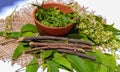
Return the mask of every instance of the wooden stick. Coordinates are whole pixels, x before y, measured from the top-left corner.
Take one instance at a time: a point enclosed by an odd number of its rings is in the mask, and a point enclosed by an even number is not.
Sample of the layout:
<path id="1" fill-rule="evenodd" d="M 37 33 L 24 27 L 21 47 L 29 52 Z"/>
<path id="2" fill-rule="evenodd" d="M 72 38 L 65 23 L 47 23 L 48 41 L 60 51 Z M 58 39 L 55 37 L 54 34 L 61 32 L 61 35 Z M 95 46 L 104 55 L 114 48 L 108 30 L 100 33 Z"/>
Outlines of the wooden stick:
<path id="1" fill-rule="evenodd" d="M 89 59 L 93 61 L 97 60 L 93 57 L 88 55 L 87 55 L 84 53 L 79 52 L 75 52 L 70 50 L 58 49 L 56 50 L 59 52 L 65 53 L 72 54 L 85 58 Z"/>
<path id="2" fill-rule="evenodd" d="M 29 49 L 31 50 L 26 50 L 25 53 L 28 53 L 41 50 L 52 49 L 56 50 L 57 49 L 65 49 L 74 51 L 83 52 L 81 49 L 71 47 L 59 46 L 43 46 L 45 47 L 40 47 Z"/>
<path id="3" fill-rule="evenodd" d="M 92 49 L 92 47 L 88 45 L 83 44 L 79 44 L 67 43 L 47 43 L 43 42 L 45 43 L 35 42 L 30 42 L 29 45 L 31 46 L 35 46 L 39 47 L 44 46 L 59 46 L 72 47 L 82 48 L 85 49 L 83 48 L 88 49 Z"/>
<path id="4" fill-rule="evenodd" d="M 29 41 L 34 41 L 47 40 L 63 40 L 73 43 L 80 43 L 90 45 L 94 45 L 92 43 L 87 41 L 75 39 L 68 38 L 62 37 L 48 36 L 39 36 L 35 37 L 23 37 L 18 40 L 21 41 L 26 41 L 24 42 Z"/>
<path id="5" fill-rule="evenodd" d="M 28 50 L 25 51 L 26 54 L 28 54 L 35 51 L 38 51 L 50 49 L 54 49 L 58 51 L 58 52 L 62 52 L 72 54 L 74 54 L 84 58 L 87 58 L 94 61 L 96 59 L 94 57 L 86 55 L 85 53 L 81 52 L 78 50 L 74 48 L 70 48 L 68 49 L 67 47 L 67 49 L 64 47 L 59 47 L 51 46 L 53 47 L 46 46 L 48 47 L 41 47 L 35 48 Z"/>

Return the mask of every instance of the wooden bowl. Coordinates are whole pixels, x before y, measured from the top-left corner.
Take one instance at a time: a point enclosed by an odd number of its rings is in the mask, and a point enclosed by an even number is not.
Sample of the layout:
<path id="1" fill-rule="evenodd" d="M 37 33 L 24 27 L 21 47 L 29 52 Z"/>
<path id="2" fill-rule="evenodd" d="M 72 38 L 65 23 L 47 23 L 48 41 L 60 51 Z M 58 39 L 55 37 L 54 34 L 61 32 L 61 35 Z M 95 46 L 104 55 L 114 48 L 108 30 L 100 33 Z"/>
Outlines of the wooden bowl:
<path id="1" fill-rule="evenodd" d="M 33 12 L 33 18 L 37 27 L 38 31 L 39 31 L 40 35 L 44 35 L 55 36 L 64 36 L 68 35 L 74 25 L 75 24 L 69 24 L 63 27 L 50 27 L 40 23 L 35 17 L 36 11 L 37 13 L 38 8 L 35 8 Z M 74 10 L 72 8 L 68 7 L 63 4 L 55 3 L 47 3 L 45 4 L 41 7 L 45 9 L 46 8 L 55 8 L 56 7 L 57 8 L 62 12 L 66 14 L 67 13 L 74 12 Z"/>

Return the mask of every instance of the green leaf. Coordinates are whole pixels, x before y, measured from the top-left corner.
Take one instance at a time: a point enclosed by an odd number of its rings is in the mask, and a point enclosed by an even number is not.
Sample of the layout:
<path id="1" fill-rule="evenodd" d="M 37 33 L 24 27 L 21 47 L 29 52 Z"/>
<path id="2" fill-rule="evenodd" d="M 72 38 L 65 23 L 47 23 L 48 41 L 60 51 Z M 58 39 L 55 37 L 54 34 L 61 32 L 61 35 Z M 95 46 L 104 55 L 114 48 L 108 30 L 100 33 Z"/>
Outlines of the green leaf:
<path id="1" fill-rule="evenodd" d="M 95 15 L 96 22 L 97 20 L 98 22 L 102 23 L 103 18 L 100 16 Z"/>
<path id="2" fill-rule="evenodd" d="M 85 63 L 83 59 L 77 56 L 73 55 L 67 55 L 67 59 L 71 62 L 73 68 L 78 72 L 91 72 L 88 68 L 88 67 Z"/>
<path id="3" fill-rule="evenodd" d="M 99 67 L 99 72 L 108 72 L 108 68 L 106 66 L 102 65 L 100 66 Z"/>
<path id="4" fill-rule="evenodd" d="M 91 71 L 96 72 L 95 69 L 95 65 L 94 67 L 95 63 L 95 62 L 88 59 L 84 59 L 85 63 L 87 66 L 90 72 Z"/>
<path id="5" fill-rule="evenodd" d="M 6 33 L 6 37 L 11 38 L 17 38 L 21 36 L 21 32 L 8 32 L 10 33 Z M 0 36 L 4 36 L 4 32 L 0 32 Z"/>
<path id="6" fill-rule="evenodd" d="M 24 47 L 25 44 L 24 43 L 20 43 L 15 50 L 12 57 L 13 60 L 17 58 L 22 54 L 23 54 L 24 51 L 28 49 L 28 47 Z"/>
<path id="7" fill-rule="evenodd" d="M 81 39 L 85 40 L 89 40 L 87 36 L 88 35 L 86 35 L 82 33 L 78 33 L 80 34 L 74 33 L 76 34 L 71 34 L 67 36 L 68 38 Z"/>
<path id="8" fill-rule="evenodd" d="M 42 63 L 42 70 L 45 71 L 48 65 L 46 63 Z"/>
<path id="9" fill-rule="evenodd" d="M 108 68 L 106 66 L 99 63 L 97 63 L 93 61 L 87 59 L 83 59 L 85 60 L 85 63 L 88 67 L 89 71 L 96 72 L 108 72 Z"/>
<path id="10" fill-rule="evenodd" d="M 37 33 L 29 32 L 24 32 L 23 34 L 22 32 L 22 37 L 26 37 L 37 36 L 38 34 Z"/>
<path id="11" fill-rule="evenodd" d="M 85 40 L 89 40 L 87 36 L 88 35 L 86 35 L 82 33 L 78 34 L 80 35 L 81 39 Z"/>
<path id="12" fill-rule="evenodd" d="M 111 72 L 114 72 L 116 67 L 116 62 L 115 57 L 109 54 L 102 53 L 99 51 L 95 51 L 97 52 L 89 52 L 88 54 L 95 57 L 96 59 L 96 63 L 101 64 L 107 67 L 108 69 L 109 71 L 109 68 Z"/>
<path id="13" fill-rule="evenodd" d="M 61 57 L 64 55 L 57 52 L 54 53 L 54 58 Z"/>
<path id="14" fill-rule="evenodd" d="M 62 58 L 54 58 L 54 61 L 64 67 L 68 69 L 66 70 L 68 70 L 72 71 L 72 67 L 70 62 L 64 57 L 60 57 Z"/>
<path id="15" fill-rule="evenodd" d="M 39 68 L 39 64 L 38 63 L 37 58 L 34 57 L 30 63 L 26 66 L 26 72 L 37 72 L 38 68 Z"/>
<path id="16" fill-rule="evenodd" d="M 7 37 L 10 38 L 17 38 L 21 36 L 21 32 L 9 32 L 11 33 L 7 33 Z"/>
<path id="17" fill-rule="evenodd" d="M 61 12 L 59 9 L 55 8 L 50 8 L 44 9 L 36 5 L 33 5 L 38 7 L 38 11 L 36 13 L 36 19 L 42 23 L 43 24 L 47 26 L 54 27 L 61 27 L 65 26 L 69 24 L 72 24 L 76 22 L 73 18 L 74 18 L 75 14 L 71 13 L 68 14 L 70 15 L 67 15 Z"/>
<path id="18" fill-rule="evenodd" d="M 91 56 L 95 57 L 96 61 L 91 63 L 94 63 L 90 66 L 89 67 L 93 66 L 94 67 L 93 70 L 94 68 L 93 72 L 101 72 L 101 66 L 100 68 L 101 64 L 101 58 L 95 53 L 97 52 L 88 52 L 87 54 L 91 55 Z M 90 63 L 90 62 L 89 61 L 89 63 Z"/>
<path id="19" fill-rule="evenodd" d="M 98 63 L 101 62 L 101 57 L 98 56 L 96 52 L 85 52 L 89 55 L 95 57 L 97 63 L 98 61 Z"/>
<path id="20" fill-rule="evenodd" d="M 115 58 L 111 55 L 107 54 L 102 54 L 97 52 L 97 54 L 101 59 L 101 63 L 106 66 L 110 68 L 111 70 L 115 71 L 116 66 L 116 62 Z"/>
<path id="21" fill-rule="evenodd" d="M 65 70 L 72 71 L 72 67 L 70 62 L 64 57 L 58 53 L 55 53 L 54 56 L 53 60 L 57 63 L 64 67 L 65 68 L 67 69 Z"/>
<path id="22" fill-rule="evenodd" d="M 81 38 L 79 34 L 71 34 L 66 37 L 70 38 L 79 39 Z"/>
<path id="23" fill-rule="evenodd" d="M 3 36 L 4 32 L 0 32 L 0 36 Z"/>
<path id="24" fill-rule="evenodd" d="M 108 72 L 108 68 L 105 66 L 101 64 L 95 63 L 94 64 L 95 69 L 94 72 Z"/>
<path id="25" fill-rule="evenodd" d="M 48 65 L 48 69 L 47 72 L 59 72 L 59 70 L 56 63 L 53 61 L 48 60 L 46 61 Z"/>
<path id="26" fill-rule="evenodd" d="M 118 28 L 112 27 L 115 25 L 113 24 L 109 25 L 105 24 L 103 24 L 105 30 L 111 31 L 114 32 L 120 32 L 120 30 L 116 29 Z"/>
<path id="27" fill-rule="evenodd" d="M 35 28 L 37 27 L 31 24 L 27 24 L 23 26 L 22 25 L 21 31 L 22 33 L 27 32 L 34 32 L 34 33 L 38 32 L 37 28 Z"/>
<path id="28" fill-rule="evenodd" d="M 31 4 L 34 6 L 35 6 L 40 9 L 41 7 L 42 9 L 42 6 L 35 4 Z"/>
<path id="29" fill-rule="evenodd" d="M 43 59 L 47 58 L 52 55 L 53 51 L 54 50 L 45 50 L 41 52 L 41 55 Z"/>
<path id="30" fill-rule="evenodd" d="M 42 56 L 43 63 L 42 61 L 42 66 L 43 70 L 45 70 L 47 66 L 46 62 L 44 61 L 51 56 L 52 56 L 53 52 L 53 50 L 43 50 L 40 55 L 41 58 Z"/>
<path id="31" fill-rule="evenodd" d="M 117 66 L 117 71 L 115 72 L 120 72 L 120 65 Z"/>

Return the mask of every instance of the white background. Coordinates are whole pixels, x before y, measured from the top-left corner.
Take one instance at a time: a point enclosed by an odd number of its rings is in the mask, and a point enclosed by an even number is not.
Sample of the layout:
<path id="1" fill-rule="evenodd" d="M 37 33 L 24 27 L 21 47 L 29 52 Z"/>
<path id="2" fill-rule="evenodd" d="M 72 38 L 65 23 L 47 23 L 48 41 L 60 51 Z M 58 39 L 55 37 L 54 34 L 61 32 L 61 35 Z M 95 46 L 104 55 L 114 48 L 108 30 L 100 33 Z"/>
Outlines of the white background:
<path id="1" fill-rule="evenodd" d="M 95 11 L 95 14 L 100 15 L 107 19 L 107 23 L 110 24 L 115 23 L 115 25 L 114 26 L 119 29 L 120 29 L 120 24 L 119 26 L 120 20 L 120 8 L 119 10 L 120 4 L 120 0 L 75 0 L 78 1 L 81 6 L 83 6 L 88 7 L 88 11 L 92 11 L 91 10 Z M 0 61 L 0 72 L 15 72 L 19 67 L 20 69 L 20 66 L 16 64 L 13 66 L 11 66 L 11 62 L 6 62 Z M 17 5 L 20 7 L 21 5 L 26 3 L 27 2 L 31 0 L 24 0 L 24 2 L 15 3 L 17 4 L 13 6 L 8 7 L 10 8 L 5 8 L 1 14 L 0 12 L 0 18 L 4 18 L 12 12 Z M 40 68 L 38 72 L 42 72 L 42 69 L 41 71 Z M 66 72 L 64 71 L 60 70 L 62 71 L 60 72 Z M 23 72 L 25 71 L 20 71 Z"/>

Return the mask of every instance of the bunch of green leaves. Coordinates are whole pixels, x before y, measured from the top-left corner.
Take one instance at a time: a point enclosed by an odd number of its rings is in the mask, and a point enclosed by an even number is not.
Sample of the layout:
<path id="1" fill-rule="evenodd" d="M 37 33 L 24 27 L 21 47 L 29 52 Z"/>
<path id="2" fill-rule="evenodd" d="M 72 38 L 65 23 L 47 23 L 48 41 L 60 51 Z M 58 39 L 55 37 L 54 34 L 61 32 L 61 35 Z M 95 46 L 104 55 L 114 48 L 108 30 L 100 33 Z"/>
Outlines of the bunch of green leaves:
<path id="1" fill-rule="evenodd" d="M 36 27 L 32 24 L 27 24 L 23 25 L 19 33 L 20 33 L 19 37 L 18 35 L 17 38 L 20 37 L 24 37 L 37 36 L 38 35 L 38 31 Z M 12 57 L 13 60 L 17 58 L 22 54 L 23 54 L 24 51 L 30 48 L 28 45 L 28 43 L 20 42 L 16 49 L 15 49 L 14 53 Z M 13 32 L 9 32 L 12 33 L 10 36 L 10 37 L 15 38 L 16 36 L 17 35 Z M 15 34 L 13 34 L 13 33 L 14 33 Z M 9 37 L 8 36 L 8 38 L 9 38 Z"/>
<path id="2" fill-rule="evenodd" d="M 96 61 L 90 61 L 92 60 L 82 58 L 75 55 L 68 54 L 62 53 L 58 53 L 57 51 L 53 50 L 41 50 L 43 51 L 39 51 L 31 53 L 34 57 L 31 61 L 26 67 L 26 72 L 37 72 L 38 68 L 39 68 L 39 64 L 38 59 L 41 58 L 42 58 L 42 68 L 45 69 L 47 68 L 47 72 L 59 72 L 59 69 L 63 69 L 70 72 L 75 72 L 73 71 L 80 72 L 119 72 L 119 64 L 117 67 L 116 64 L 115 57 L 111 55 L 102 53 L 98 51 L 94 52 L 87 52 L 87 54 L 95 57 L 96 59 Z M 112 26 L 114 25 L 106 25 L 103 23 L 101 23 L 101 26 L 99 22 L 103 22 L 102 21 L 101 17 L 95 17 L 91 15 L 83 15 L 83 18 L 81 15 L 79 23 L 80 22 L 81 24 L 79 24 L 78 25 L 79 32 L 76 34 L 69 35 L 69 37 L 73 37 L 78 39 L 80 38 L 89 40 L 93 41 L 96 45 L 101 44 L 105 45 L 106 44 L 110 41 L 115 39 L 115 40 L 119 41 L 120 40 L 115 37 L 117 36 L 114 36 L 119 34 L 119 30 L 116 29 Z M 7 38 L 17 38 L 21 37 L 36 36 L 38 35 L 38 32 L 35 26 L 30 24 L 26 24 L 21 28 L 20 32 L 7 32 L 6 35 Z M 110 38 L 115 38 L 113 39 L 108 39 L 108 42 L 106 42 L 102 41 L 102 40 L 98 42 L 96 41 L 97 39 L 91 36 L 92 33 L 93 35 L 95 34 L 94 31 L 91 32 L 91 29 L 97 28 L 95 29 L 95 33 L 98 28 L 97 27 L 101 28 L 100 29 L 99 31 L 105 31 L 105 34 L 107 31 L 111 33 L 110 35 L 108 33 L 108 37 L 110 36 Z M 16 48 L 12 57 L 13 60 L 17 59 L 19 56 L 23 54 L 25 50 L 31 49 L 31 47 L 29 47 L 28 43 L 26 43 L 20 42 L 20 43 L 17 48 Z M 99 21 L 95 23 L 95 28 L 92 24 L 92 21 L 89 19 L 92 19 L 97 21 Z M 4 32 L 0 32 L 0 36 L 4 36 Z M 90 23 L 90 26 L 93 26 L 89 28 L 87 24 Z M 89 32 L 87 35 L 86 30 L 90 31 L 90 35 Z M 86 29 L 84 25 L 86 25 L 87 28 Z M 81 25 L 83 23 L 83 26 Z M 95 37 L 97 35 L 96 33 Z M 114 33 L 115 35 L 113 35 Z M 68 15 L 69 17 L 69 14 Z M 87 18 L 84 18 L 85 17 Z M 99 36 L 99 33 L 98 34 Z M 104 33 L 103 34 L 104 36 Z M 106 35 L 105 36 L 106 38 Z"/>
<path id="3" fill-rule="evenodd" d="M 3 36 L 7 38 L 16 38 L 23 37 L 36 36 L 38 35 L 38 31 L 36 27 L 37 26 L 35 26 L 32 24 L 28 24 L 30 23 L 26 24 L 23 26 L 22 27 L 20 31 L 16 32 L 10 32 L 10 31 L 6 33 L 6 31 L 0 32 L 0 36 Z"/>
<path id="4" fill-rule="evenodd" d="M 113 25 L 109 25 L 104 22 L 103 23 L 103 18 L 100 16 L 95 15 L 94 13 L 89 13 L 85 12 L 79 16 L 77 28 L 79 30 L 78 35 L 82 37 L 80 38 L 84 37 L 82 38 L 85 39 L 92 41 L 95 45 L 101 45 L 103 49 L 109 48 L 113 49 L 120 48 L 120 40 L 117 36 L 120 34 L 120 30 L 119 30 L 115 28 L 114 27 Z"/>
<path id="5" fill-rule="evenodd" d="M 39 56 L 39 58 L 42 58 L 42 69 L 45 70 L 47 69 L 47 72 L 59 72 L 59 69 L 61 69 L 71 72 L 75 72 L 73 71 L 80 72 L 115 72 L 116 70 L 116 66 L 117 68 L 116 62 L 114 56 L 108 54 L 104 54 L 98 51 L 94 52 L 88 52 L 87 54 L 95 57 L 96 59 L 96 61 L 90 61 L 92 60 L 82 58 L 75 55 L 68 54 L 62 53 L 58 53 L 57 51 L 51 50 L 44 50 L 40 52 L 38 52 L 40 53 L 36 52 L 37 56 L 35 58 Z M 38 68 L 38 61 L 33 58 L 33 59 L 27 66 L 26 72 L 29 72 L 31 69 L 31 72 L 37 72 Z"/>
<path id="6" fill-rule="evenodd" d="M 38 68 L 39 68 L 39 64 L 38 59 L 41 58 L 42 60 L 42 68 L 43 70 L 47 69 L 47 72 L 59 72 L 59 69 L 63 69 L 67 71 L 74 72 L 74 71 L 81 72 L 92 72 L 90 71 L 95 72 L 115 72 L 116 67 L 116 63 L 115 59 L 112 55 L 104 54 L 98 51 L 99 52 L 90 52 L 86 54 L 96 57 L 96 61 L 90 61 L 92 60 L 82 58 L 75 55 L 68 54 L 62 53 L 60 53 L 54 50 L 43 50 L 41 51 L 37 51 L 32 53 L 30 53 L 34 56 L 30 63 L 26 66 L 26 72 L 37 72 Z M 24 52 L 25 51 L 29 49 L 31 49 L 31 47 L 27 44 L 29 43 L 20 42 L 18 46 L 15 50 L 13 55 L 12 58 L 14 60 L 18 58 L 20 57 L 18 56 L 21 56 Z M 35 26 L 30 24 L 27 24 L 22 27 L 20 32 L 22 33 L 21 36 L 23 36 L 25 32 L 28 35 L 26 36 L 32 36 L 34 35 L 28 34 L 27 33 L 27 32 L 36 33 L 37 33 L 37 30 Z"/>
<path id="7" fill-rule="evenodd" d="M 36 27 L 37 26 L 35 26 L 32 24 L 26 24 L 23 26 L 22 27 L 20 32 L 22 33 L 21 36 L 22 37 L 37 36 L 38 36 L 38 31 Z"/>
<path id="8" fill-rule="evenodd" d="M 13 39 L 17 38 L 22 37 L 37 36 L 38 34 L 38 32 L 36 26 L 35 26 L 32 24 L 28 24 L 30 23 L 26 24 L 23 26 L 22 27 L 20 31 L 18 32 L 10 32 L 6 33 L 6 36 L 4 37 L 9 38 L 15 38 Z M 24 51 L 30 48 L 27 43 L 23 43 L 21 41 L 15 50 L 14 53 L 12 57 L 13 60 L 17 58 L 22 54 L 23 54 Z M 4 36 L 4 31 L 2 32 L 0 32 L 0 36 Z"/>
<path id="9" fill-rule="evenodd" d="M 40 20 L 40 23 L 46 25 L 46 26 L 55 27 L 61 27 L 65 26 L 69 24 L 72 24 L 76 22 L 73 18 L 76 18 L 77 14 L 77 13 L 74 12 L 65 14 L 63 13 L 59 10 L 57 9 L 59 8 L 49 8 L 43 9 L 42 7 L 38 6 L 38 11 L 36 13 L 36 18 L 39 22 Z"/>

